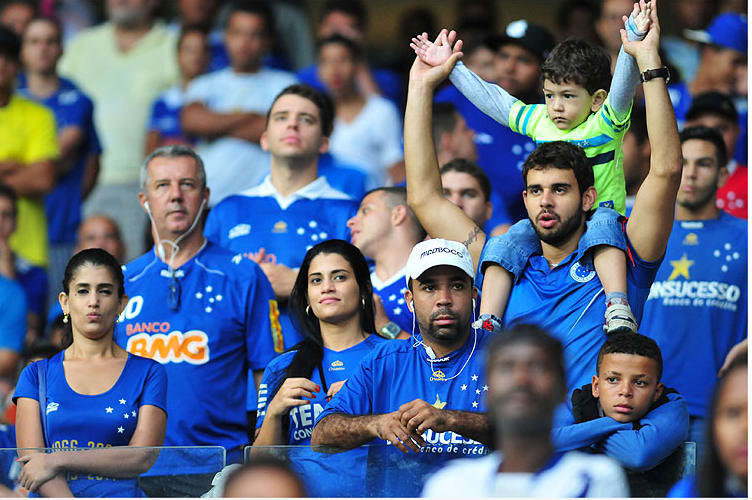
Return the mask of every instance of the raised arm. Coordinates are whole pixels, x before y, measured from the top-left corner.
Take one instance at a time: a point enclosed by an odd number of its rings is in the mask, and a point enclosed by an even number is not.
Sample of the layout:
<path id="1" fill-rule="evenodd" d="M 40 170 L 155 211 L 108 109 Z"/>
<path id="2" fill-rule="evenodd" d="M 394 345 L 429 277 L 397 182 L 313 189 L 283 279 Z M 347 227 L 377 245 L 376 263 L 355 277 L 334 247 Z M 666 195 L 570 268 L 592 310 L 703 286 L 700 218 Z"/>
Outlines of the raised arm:
<path id="1" fill-rule="evenodd" d="M 661 78 L 655 78 L 643 84 L 645 99 L 648 136 L 651 146 L 650 170 L 639 190 L 627 226 L 627 234 L 635 251 L 643 260 L 654 261 L 663 256 L 673 224 L 676 197 L 681 178 L 682 164 L 681 149 L 677 124 L 665 81 Z M 637 62 L 640 72 L 661 67 L 662 63 L 658 53 L 660 27 L 657 16 L 657 0 L 652 1 L 650 31 L 643 41 L 633 42 L 627 40 L 625 30 L 621 31 L 623 45 L 626 52 L 634 56 Z"/>
<path id="2" fill-rule="evenodd" d="M 640 81 L 639 76 L 640 72 L 635 58 L 626 52 L 622 46 L 618 55 L 609 93 L 609 100 L 614 113 L 620 121 L 625 119 L 629 113 L 636 88 Z M 624 24 L 628 39 L 632 41 L 642 41 L 648 32 L 650 24 L 650 13 L 651 7 L 642 0 L 634 4 L 633 10 L 629 17 L 623 16 Z"/>
<path id="3" fill-rule="evenodd" d="M 508 126 L 510 113 L 512 105 L 518 100 L 498 85 L 487 82 L 471 71 L 459 61 L 449 75 L 450 80 L 459 91 L 479 109 L 503 125 Z M 426 33 L 412 39 L 411 46 L 421 61 L 432 67 L 441 66 L 450 58 L 453 52 L 451 45 L 454 41 L 455 31 L 448 33 L 444 28 L 440 33 L 435 42 L 431 42 Z M 445 39 L 449 43 L 444 43 Z"/>
<path id="4" fill-rule="evenodd" d="M 432 101 L 436 86 L 445 79 L 460 56 L 461 40 L 454 47 L 452 56 L 441 66 L 432 67 L 416 58 L 410 73 L 405 119 L 404 146 L 408 204 L 430 236 L 463 242 L 468 248 L 477 266 L 486 236 L 480 228 L 455 205 L 444 197 L 435 149 L 431 132 L 432 110 Z"/>

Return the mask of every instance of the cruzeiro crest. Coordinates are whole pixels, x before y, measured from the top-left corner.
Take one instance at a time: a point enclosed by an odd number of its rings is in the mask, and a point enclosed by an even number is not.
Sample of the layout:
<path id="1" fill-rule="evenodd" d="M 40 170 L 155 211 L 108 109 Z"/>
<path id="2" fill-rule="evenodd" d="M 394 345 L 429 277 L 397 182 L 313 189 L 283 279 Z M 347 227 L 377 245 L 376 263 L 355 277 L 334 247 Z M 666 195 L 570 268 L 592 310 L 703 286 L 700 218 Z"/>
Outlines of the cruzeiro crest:
<path id="1" fill-rule="evenodd" d="M 591 280 L 595 277 L 596 273 L 594 269 L 589 269 L 586 267 L 581 265 L 579 261 L 575 261 L 570 269 L 570 275 L 572 279 L 580 283 L 584 283 Z"/>

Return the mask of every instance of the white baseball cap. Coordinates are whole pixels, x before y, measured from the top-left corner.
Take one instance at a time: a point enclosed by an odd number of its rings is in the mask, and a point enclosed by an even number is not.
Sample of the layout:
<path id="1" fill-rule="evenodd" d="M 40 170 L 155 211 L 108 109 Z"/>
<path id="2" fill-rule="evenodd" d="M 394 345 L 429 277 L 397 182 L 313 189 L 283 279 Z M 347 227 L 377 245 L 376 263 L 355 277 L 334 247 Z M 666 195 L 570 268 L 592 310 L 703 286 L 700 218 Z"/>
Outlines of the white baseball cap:
<path id="1" fill-rule="evenodd" d="M 416 279 L 427 270 L 434 267 L 444 265 L 456 267 L 463 271 L 474 281 L 474 268 L 472 258 L 467 248 L 462 244 L 456 241 L 434 238 L 419 243 L 414 246 L 408 259 L 406 266 L 406 281 L 409 285 L 409 279 Z"/>

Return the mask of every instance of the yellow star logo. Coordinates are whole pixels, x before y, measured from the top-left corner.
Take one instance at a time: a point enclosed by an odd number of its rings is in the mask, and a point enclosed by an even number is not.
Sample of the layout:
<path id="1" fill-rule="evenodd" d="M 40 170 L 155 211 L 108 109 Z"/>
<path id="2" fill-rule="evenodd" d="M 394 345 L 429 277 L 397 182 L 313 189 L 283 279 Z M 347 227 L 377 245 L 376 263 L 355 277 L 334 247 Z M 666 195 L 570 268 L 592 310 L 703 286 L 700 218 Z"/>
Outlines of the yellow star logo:
<path id="1" fill-rule="evenodd" d="M 444 408 L 447 403 L 448 402 L 441 402 L 438 393 L 437 396 L 436 401 L 432 406 L 440 410 Z"/>
<path id="2" fill-rule="evenodd" d="M 675 280 L 678 276 L 682 276 L 687 279 L 690 279 L 689 269 L 694 263 L 694 261 L 688 259 L 685 252 L 680 260 L 669 261 L 673 268 L 672 272 L 668 278 L 668 281 Z"/>

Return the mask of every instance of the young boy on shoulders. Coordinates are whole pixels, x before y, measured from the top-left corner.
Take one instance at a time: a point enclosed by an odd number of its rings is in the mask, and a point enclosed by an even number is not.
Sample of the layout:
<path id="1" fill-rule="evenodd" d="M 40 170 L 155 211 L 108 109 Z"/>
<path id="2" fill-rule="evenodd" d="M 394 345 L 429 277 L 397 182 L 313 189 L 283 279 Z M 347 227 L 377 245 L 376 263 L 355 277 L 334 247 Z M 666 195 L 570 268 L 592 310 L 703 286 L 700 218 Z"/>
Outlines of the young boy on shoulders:
<path id="1" fill-rule="evenodd" d="M 607 309 L 604 329 L 608 334 L 623 331 L 637 332 L 638 325 L 627 300 L 626 271 L 626 244 L 619 215 L 625 212 L 626 191 L 622 165 L 622 141 L 628 127 L 633 95 L 641 77 L 635 59 L 622 49 L 618 57 L 613 78 L 610 71 L 610 58 L 604 50 L 590 45 L 583 40 L 571 39 L 558 44 L 544 61 L 541 71 L 545 104 L 526 104 L 512 96 L 499 86 L 484 81 L 459 61 L 450 75 L 450 81 L 477 107 L 500 123 L 539 142 L 562 140 L 582 147 L 593 167 L 597 194 L 596 206 L 601 207 L 590 218 L 583 243 L 592 249 L 593 265 L 604 288 Z M 489 320 L 500 332 L 501 320 L 512 286 L 524 269 L 527 258 L 540 248 L 530 220 L 524 220 L 513 226 L 506 234 L 489 239 L 481 259 L 481 271 L 485 273 L 483 296 L 480 311 L 482 320 Z M 442 64 L 452 53 L 451 45 L 457 34 L 443 30 L 435 42 L 429 41 L 425 33 L 414 39 L 411 45 L 422 61 L 433 66 Z M 633 6 L 631 16 L 623 18 L 625 29 L 622 34 L 632 40 L 642 40 L 651 28 L 651 9 L 656 9 L 655 0 L 649 4 L 641 0 Z M 581 191 L 589 186 L 580 186 Z"/>
<path id="2" fill-rule="evenodd" d="M 689 418 L 686 402 L 675 390 L 666 388 L 660 381 L 663 367 L 661 352 L 654 340 L 641 334 L 619 333 L 608 337 L 600 350 L 592 383 L 575 390 L 572 395 L 572 414 L 564 407 L 557 413 L 551 438 L 557 451 L 583 449 L 606 454 L 617 460 L 628 469 L 638 471 L 651 469 L 663 461 L 685 440 L 689 426 Z"/>

